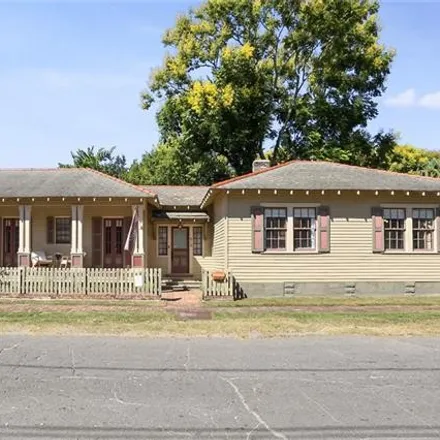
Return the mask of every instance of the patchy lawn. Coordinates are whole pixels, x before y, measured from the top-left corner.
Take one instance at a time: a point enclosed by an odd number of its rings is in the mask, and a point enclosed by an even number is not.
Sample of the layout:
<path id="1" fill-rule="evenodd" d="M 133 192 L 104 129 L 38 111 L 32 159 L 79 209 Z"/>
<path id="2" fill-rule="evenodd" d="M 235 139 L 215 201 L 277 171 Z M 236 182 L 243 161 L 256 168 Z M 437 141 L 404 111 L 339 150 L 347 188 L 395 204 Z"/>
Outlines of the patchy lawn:
<path id="1" fill-rule="evenodd" d="M 352 297 L 331 297 L 327 296 L 305 297 L 288 297 L 266 298 L 256 298 L 244 299 L 235 301 L 231 300 L 219 300 L 211 299 L 204 302 L 204 306 L 210 308 L 240 308 L 269 307 L 336 307 L 345 306 L 349 307 L 384 306 L 409 306 L 440 307 L 440 295 L 418 296 L 410 296 Z"/>
<path id="2" fill-rule="evenodd" d="M 337 307 L 350 307 L 349 311 L 334 309 L 334 300 L 327 306 L 319 303 L 320 310 L 308 310 L 317 299 L 301 299 L 303 308 L 299 310 L 279 303 L 274 307 L 255 299 L 253 307 L 232 307 L 225 304 L 238 304 L 221 302 L 222 308 L 216 307 L 211 308 L 212 319 L 204 320 L 183 320 L 176 309 L 157 301 L 66 301 L 61 300 L 43 301 L 0 301 L 0 333 L 12 332 L 38 334 L 83 334 L 141 336 L 155 337 L 160 336 L 230 336 L 243 338 L 306 335 L 327 335 L 350 334 L 387 336 L 430 335 L 440 335 L 440 309 L 429 309 L 438 305 L 440 298 L 426 297 L 423 304 L 421 296 L 407 298 L 380 298 L 379 310 L 364 301 L 356 306 L 352 303 L 348 306 L 340 303 Z M 402 301 L 413 301 L 419 300 L 416 305 L 402 304 Z M 356 298 L 345 298 L 338 301 L 361 301 Z M 395 311 L 396 301 L 401 308 Z M 201 309 L 207 311 L 205 304 Z M 389 309 L 384 308 L 388 304 Z"/>

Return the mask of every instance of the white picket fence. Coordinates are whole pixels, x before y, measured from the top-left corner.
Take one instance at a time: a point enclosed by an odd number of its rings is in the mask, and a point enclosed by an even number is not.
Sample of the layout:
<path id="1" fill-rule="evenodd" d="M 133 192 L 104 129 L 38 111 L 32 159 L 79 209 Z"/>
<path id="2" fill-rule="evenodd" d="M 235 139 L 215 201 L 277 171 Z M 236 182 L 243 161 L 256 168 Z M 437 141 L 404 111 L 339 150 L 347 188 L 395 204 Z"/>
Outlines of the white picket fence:
<path id="1" fill-rule="evenodd" d="M 20 267 L 18 268 L 0 268 L 0 294 L 34 294 L 57 295 L 87 294 L 92 295 L 98 294 L 103 295 L 140 294 L 161 295 L 162 278 L 161 269 L 157 268 L 98 269 L 94 268 L 38 268 Z"/>
<path id="2" fill-rule="evenodd" d="M 225 271 L 226 275 L 224 281 L 215 281 L 212 277 L 214 270 L 210 270 L 204 269 L 202 272 L 202 291 L 204 297 L 221 297 L 225 296 L 234 297 L 235 281 L 234 277 L 230 271 Z"/>

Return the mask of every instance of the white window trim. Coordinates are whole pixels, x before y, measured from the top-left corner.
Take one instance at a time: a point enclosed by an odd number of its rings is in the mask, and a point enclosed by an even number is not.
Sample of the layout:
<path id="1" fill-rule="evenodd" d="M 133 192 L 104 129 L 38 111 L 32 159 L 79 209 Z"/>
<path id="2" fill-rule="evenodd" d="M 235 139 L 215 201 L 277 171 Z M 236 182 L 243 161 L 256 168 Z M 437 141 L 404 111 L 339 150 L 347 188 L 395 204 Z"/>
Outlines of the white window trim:
<path id="1" fill-rule="evenodd" d="M 294 250 L 293 223 L 294 222 L 293 213 L 294 208 L 318 208 L 323 204 L 319 203 L 285 203 L 281 202 L 277 203 L 273 202 L 259 204 L 262 208 L 287 208 L 287 219 L 286 246 L 286 250 L 265 250 L 264 254 L 284 255 L 287 254 L 318 254 L 320 246 L 319 239 L 318 211 L 316 211 L 315 232 L 315 248 Z"/>
<path id="2" fill-rule="evenodd" d="M 390 208 L 401 208 L 405 209 L 405 246 L 404 250 L 385 250 L 385 253 L 396 254 L 405 254 L 409 253 L 420 254 L 434 254 L 438 252 L 438 240 L 437 238 L 440 231 L 438 231 L 435 214 L 435 210 L 439 206 L 435 204 L 392 204 L 394 203 L 386 204 L 385 203 L 380 205 L 381 209 Z M 412 213 L 413 209 L 421 209 L 419 208 L 434 209 L 434 238 L 433 236 L 434 244 L 432 250 L 413 250 L 413 220 Z"/>
<path id="3" fill-rule="evenodd" d="M 71 245 L 72 243 L 72 231 L 73 229 L 72 224 L 72 220 L 70 223 L 71 230 L 70 231 L 70 241 L 67 243 L 61 243 L 57 241 L 57 219 L 70 219 L 71 221 L 71 216 L 54 216 L 54 226 L 53 235 L 54 233 L 53 239 L 53 243 L 56 245 Z"/>

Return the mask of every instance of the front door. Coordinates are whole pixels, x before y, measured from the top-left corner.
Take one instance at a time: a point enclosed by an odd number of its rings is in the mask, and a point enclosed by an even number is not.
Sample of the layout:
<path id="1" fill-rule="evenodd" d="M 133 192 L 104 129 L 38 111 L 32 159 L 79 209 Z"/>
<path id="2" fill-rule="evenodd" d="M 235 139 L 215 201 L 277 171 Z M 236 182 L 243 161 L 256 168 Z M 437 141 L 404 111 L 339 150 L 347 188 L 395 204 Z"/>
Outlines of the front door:
<path id="1" fill-rule="evenodd" d="M 3 266 L 17 266 L 17 255 L 19 244 L 19 219 L 7 219 L 7 218 L 3 220 Z"/>
<path id="2" fill-rule="evenodd" d="M 185 274 L 189 273 L 189 228 L 184 227 L 180 228 L 172 228 L 172 273 L 181 274 Z"/>
<path id="3" fill-rule="evenodd" d="M 123 219 L 104 219 L 104 268 L 122 268 L 124 264 L 124 258 L 123 225 Z"/>

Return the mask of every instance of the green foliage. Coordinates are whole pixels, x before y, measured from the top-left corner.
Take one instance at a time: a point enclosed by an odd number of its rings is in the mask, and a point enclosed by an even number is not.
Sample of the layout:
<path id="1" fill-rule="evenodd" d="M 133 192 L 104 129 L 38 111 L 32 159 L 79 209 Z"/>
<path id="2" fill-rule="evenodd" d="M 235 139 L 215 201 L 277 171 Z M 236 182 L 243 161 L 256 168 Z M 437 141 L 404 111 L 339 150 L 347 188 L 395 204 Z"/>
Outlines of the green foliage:
<path id="1" fill-rule="evenodd" d="M 135 161 L 131 167 L 126 177 L 129 182 L 136 184 L 191 185 L 209 185 L 213 182 L 222 180 L 230 177 L 231 170 L 229 168 L 225 159 L 221 157 L 204 155 L 197 160 L 193 160 L 181 150 L 177 142 L 170 140 L 168 143 L 160 145 L 150 152 L 145 153 L 140 161 Z"/>
<path id="2" fill-rule="evenodd" d="M 124 155 L 120 156 L 121 155 L 114 156 L 115 146 L 109 149 L 101 148 L 95 151 L 95 147 L 91 146 L 85 150 L 79 149 L 75 152 L 71 152 L 73 164 L 59 164 L 59 168 L 68 168 L 73 167 L 94 169 L 119 178 L 124 178 L 127 171 L 126 160 Z"/>
<path id="3" fill-rule="evenodd" d="M 385 91 L 384 83 L 390 69 L 394 53 L 379 43 L 379 28 L 377 16 L 379 5 L 377 0 L 207 0 L 198 8 L 179 18 L 174 27 L 166 33 L 162 42 L 171 50 L 163 64 L 153 75 L 149 89 L 143 94 L 143 105 L 146 110 L 157 100 L 163 104 L 157 115 L 162 144 L 171 140 L 176 147 L 197 157 L 223 156 L 236 174 L 248 172 L 257 156 L 263 157 L 268 147 L 273 163 L 292 158 L 332 160 L 370 166 L 379 166 L 394 145 L 394 134 L 380 133 L 372 136 L 366 130 L 367 123 L 378 115 L 376 99 Z"/>
<path id="4" fill-rule="evenodd" d="M 387 157 L 388 170 L 392 171 L 413 174 L 434 177 L 440 177 L 440 152 L 422 149 L 409 145 L 397 145 Z"/>

